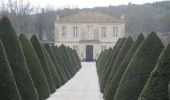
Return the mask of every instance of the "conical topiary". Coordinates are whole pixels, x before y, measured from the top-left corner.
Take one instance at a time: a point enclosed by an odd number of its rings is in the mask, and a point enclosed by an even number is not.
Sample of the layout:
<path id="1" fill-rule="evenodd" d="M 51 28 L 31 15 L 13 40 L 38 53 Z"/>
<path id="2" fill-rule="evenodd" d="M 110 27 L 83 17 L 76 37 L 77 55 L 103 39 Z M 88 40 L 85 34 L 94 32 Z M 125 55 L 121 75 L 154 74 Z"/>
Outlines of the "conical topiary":
<path id="1" fill-rule="evenodd" d="M 110 85 L 108 84 L 111 84 L 111 81 L 118 69 L 121 63 L 125 57 L 126 55 L 133 43 L 133 41 L 132 37 L 128 37 L 124 44 L 123 44 L 121 49 L 120 50 L 116 59 L 112 67 L 113 67 L 108 78 L 104 88 L 106 88 Z"/>
<path id="2" fill-rule="evenodd" d="M 22 100 L 20 94 L 16 85 L 16 83 L 13 75 L 8 61 L 6 55 L 5 51 L 1 42 L 0 40 L 0 100 Z"/>
<path id="3" fill-rule="evenodd" d="M 101 63 L 104 61 L 102 60 L 104 57 L 104 52 L 108 51 L 106 50 L 103 52 L 101 52 L 97 60 L 96 61 L 97 71 L 99 78 L 100 83 L 103 77 L 104 80 L 105 78 L 105 76 L 103 75 L 105 75 L 109 65 L 113 62 L 114 62 L 114 58 L 113 60 L 114 56 L 113 58 L 114 54 L 114 51 L 115 53 L 116 49 L 122 41 L 124 39 L 120 38 L 119 38 L 112 50 L 111 54 L 108 56 L 112 56 L 111 57 L 107 63 L 109 64 L 106 65 Z M 101 67 L 105 67 L 104 68 L 102 71 Z M 106 61 L 105 62 L 106 64 Z"/>
<path id="4" fill-rule="evenodd" d="M 104 90 L 107 80 L 108 79 L 110 74 L 113 67 L 112 67 L 120 50 L 122 46 L 126 40 L 126 38 L 122 38 L 113 49 L 114 49 L 114 51 L 112 55 L 112 57 L 110 61 L 107 66 L 104 67 L 106 67 L 103 73 L 102 72 L 102 76 L 99 77 L 101 77 L 101 81 L 100 86 L 102 88 L 100 88 L 103 93 L 104 91 Z M 100 70 L 104 70 L 102 69 L 100 68 Z"/>
<path id="5" fill-rule="evenodd" d="M 75 52 L 77 51 L 72 49 L 72 51 L 74 54 L 75 55 L 78 66 L 78 71 L 81 67 L 81 61 L 80 57 L 79 57 L 77 52 Z"/>
<path id="6" fill-rule="evenodd" d="M 47 51 L 42 44 L 42 48 L 44 52 L 47 59 L 47 63 L 48 61 L 50 71 L 53 78 L 54 83 L 56 88 L 58 88 L 62 85 L 61 82 L 60 78 L 58 74 L 58 72 L 55 67 L 55 66 L 52 61 L 50 56 L 49 55 Z"/>
<path id="7" fill-rule="evenodd" d="M 35 87 L 31 77 L 28 70 L 23 53 L 20 42 L 10 22 L 7 17 L 2 17 L 2 19 L 0 21 L 0 37 L 4 46 L 5 52 L 6 50 L 7 57 L 9 61 L 11 68 L 12 71 L 17 85 L 18 89 L 23 100 L 38 100 L 38 95 Z"/>
<path id="8" fill-rule="evenodd" d="M 115 95 L 114 100 L 137 100 L 139 95 L 141 92 L 150 74 L 150 73 L 153 69 L 156 64 L 156 60 L 157 60 L 163 48 L 164 47 L 162 43 L 158 37 L 155 32 L 152 32 L 142 43 L 139 47 L 135 53 L 126 70 L 120 82 L 119 86 Z"/>
<path id="9" fill-rule="evenodd" d="M 124 72 L 125 71 L 135 52 L 138 47 L 144 39 L 144 36 L 141 34 L 140 34 L 137 40 L 133 44 L 129 50 L 126 56 L 119 67 L 115 75 L 112 79 L 111 84 L 110 83 L 108 87 L 104 89 L 104 98 L 107 100 L 113 100 L 114 97 L 117 90 L 117 88 L 119 85 L 119 84 Z"/>
<path id="10" fill-rule="evenodd" d="M 72 67 L 69 66 L 68 60 L 64 60 L 66 56 L 67 53 L 64 51 L 62 52 L 59 51 L 61 50 L 57 47 L 54 47 L 53 45 L 53 50 L 57 59 L 59 59 L 60 62 L 63 66 L 65 71 L 67 71 L 67 75 L 69 79 L 72 77 L 73 73 L 69 71 L 72 70 L 74 70 L 70 68 Z M 64 54 L 62 53 L 64 52 Z M 68 67 L 67 68 L 67 66 L 68 66 Z"/>
<path id="11" fill-rule="evenodd" d="M 61 68 L 61 66 L 59 66 L 58 62 L 53 51 L 52 52 L 51 48 L 46 48 L 46 49 L 52 60 L 54 64 L 60 78 L 61 82 L 62 85 L 66 83 L 67 79 L 65 75 L 65 74 Z"/>
<path id="12" fill-rule="evenodd" d="M 75 52 L 77 51 L 72 49 L 73 55 L 74 55 L 76 59 L 75 59 L 77 63 L 77 72 L 81 67 L 81 59 L 79 57 L 77 52 Z"/>
<path id="13" fill-rule="evenodd" d="M 74 76 L 74 75 L 79 69 L 79 65 L 80 67 L 78 60 L 79 59 L 77 59 L 75 54 L 77 54 L 77 52 L 74 52 L 74 50 L 70 48 L 68 48 L 68 54 L 70 54 L 70 58 L 72 58 L 71 61 L 72 62 L 74 62 L 72 67 L 70 68 L 72 69 L 71 72 L 72 74 L 73 72 L 72 76 Z"/>
<path id="14" fill-rule="evenodd" d="M 101 85 L 102 87 L 102 84 L 101 84 L 103 80 L 102 81 L 103 76 L 102 78 L 103 75 L 102 75 L 105 70 L 106 70 L 107 66 L 107 60 L 109 59 L 108 56 L 111 55 L 112 55 L 112 53 L 113 49 L 111 48 L 108 49 L 104 51 L 103 50 L 103 54 L 101 58 L 100 62 L 98 62 L 97 67 L 98 67 L 98 71 L 97 71 L 99 75 L 99 82 Z"/>
<path id="15" fill-rule="evenodd" d="M 55 56 L 53 58 L 57 60 L 55 61 L 59 66 L 60 69 L 63 74 L 63 76 L 64 76 L 66 80 L 68 80 L 70 76 L 70 74 L 66 68 L 61 61 L 64 55 L 65 56 L 64 54 L 63 56 L 60 54 L 56 56 L 56 54 L 59 54 L 54 52 L 56 51 L 50 47 L 52 46 L 49 46 L 47 43 L 45 46 L 48 52 L 50 53 L 51 50 L 51 53 Z M 67 63 L 67 61 L 64 62 Z M 66 53 L 65 52 L 65 54 L 66 54 Z"/>
<path id="16" fill-rule="evenodd" d="M 47 79 L 50 91 L 51 93 L 53 91 L 54 83 L 54 82 L 51 75 L 48 63 L 45 55 L 42 49 L 41 45 L 39 41 L 35 35 L 33 35 L 30 40 L 32 44 L 32 46 L 33 46 L 36 53 L 38 57 L 41 64 L 43 70 Z"/>
<path id="17" fill-rule="evenodd" d="M 37 90 L 39 97 L 40 100 L 43 100 L 47 98 L 47 96 L 48 98 L 50 94 L 49 92 L 49 88 L 48 83 L 43 70 L 42 69 L 41 64 L 40 64 L 38 56 L 37 56 L 35 51 L 30 42 L 24 34 L 20 34 L 19 38 L 23 49 L 24 54 L 28 68 L 33 80 L 35 86 Z M 52 89 L 55 90 L 55 89 L 56 88 Z"/>
<path id="18" fill-rule="evenodd" d="M 74 61 L 71 60 L 75 58 L 72 58 L 71 56 L 71 52 L 69 52 L 70 50 L 68 49 L 70 48 L 62 45 L 59 47 L 59 52 L 58 50 L 60 57 L 61 55 L 63 59 L 61 59 L 65 62 L 66 62 L 67 65 L 66 65 L 64 70 L 67 70 L 68 72 L 68 78 L 69 80 L 72 76 L 71 77 L 72 70 L 77 66 L 74 66 Z"/>
<path id="19" fill-rule="evenodd" d="M 61 56 L 63 58 L 62 61 L 65 62 L 65 67 L 64 65 L 63 71 L 64 69 L 66 73 L 67 72 L 68 75 L 67 76 L 68 79 L 72 78 L 71 77 L 71 69 L 74 69 L 72 68 L 77 67 L 75 66 L 73 67 L 74 62 L 70 60 L 75 58 L 71 58 L 70 54 L 71 55 L 68 51 L 70 49 L 65 47 L 66 46 L 61 45 L 59 49 L 58 53 L 55 53 L 59 55 L 57 56 L 55 57 L 59 59 L 59 56 Z"/>
<path id="20" fill-rule="evenodd" d="M 116 44 L 115 47 L 112 49 L 111 47 L 109 50 L 106 57 L 105 56 L 105 61 L 104 59 L 103 64 L 98 65 L 100 66 L 100 70 L 102 71 L 98 72 L 101 74 L 99 74 L 100 76 L 99 77 L 101 78 L 99 78 L 101 86 L 103 84 L 105 84 L 106 75 L 106 71 L 108 67 L 108 66 L 113 60 L 112 59 L 115 49 L 117 46 Z M 101 87 L 102 91 L 103 91 L 103 90 Z M 118 44 L 118 43 L 117 42 L 117 44 Z M 104 88 L 104 87 L 103 86 L 103 88 Z"/>
<path id="21" fill-rule="evenodd" d="M 144 88 L 139 97 L 138 100 L 168 100 L 169 98 L 168 89 L 167 89 L 170 79 L 170 42 L 165 48 L 161 54 L 157 62 L 157 63 L 156 67 L 155 67 L 146 83 Z"/>
<path id="22" fill-rule="evenodd" d="M 168 86 L 169 98 L 170 100 L 170 81 L 168 85 Z"/>

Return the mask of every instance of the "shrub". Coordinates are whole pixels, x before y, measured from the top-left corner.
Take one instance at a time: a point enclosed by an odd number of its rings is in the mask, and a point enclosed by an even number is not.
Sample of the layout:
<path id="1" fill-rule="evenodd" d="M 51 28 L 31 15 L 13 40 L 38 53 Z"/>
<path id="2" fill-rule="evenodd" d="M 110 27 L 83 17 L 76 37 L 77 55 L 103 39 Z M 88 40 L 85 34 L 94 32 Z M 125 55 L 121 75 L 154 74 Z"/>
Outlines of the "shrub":
<path id="1" fill-rule="evenodd" d="M 140 95 L 138 100 L 168 100 L 169 97 L 168 90 L 167 88 L 170 80 L 170 42 L 165 48 L 161 54 L 157 62 L 156 66 L 152 72 L 149 78 L 146 83 L 144 88 Z"/>
<path id="2" fill-rule="evenodd" d="M 58 88 L 62 85 L 61 82 L 61 80 L 59 76 L 58 71 L 57 71 L 53 62 L 47 51 L 44 47 L 43 45 L 42 48 L 44 52 L 47 59 L 47 63 L 48 61 L 50 71 L 53 78 L 54 84 L 55 82 L 55 87 Z"/>
<path id="3" fill-rule="evenodd" d="M 33 35 L 30 40 L 32 44 L 32 46 L 33 46 L 36 53 L 38 57 L 40 62 L 45 75 L 47 79 L 48 84 L 50 91 L 53 91 L 54 82 L 51 75 L 48 63 L 45 55 L 42 49 L 41 45 L 39 41 L 35 35 Z"/>
<path id="4" fill-rule="evenodd" d="M 115 74 L 117 71 L 121 63 L 125 57 L 126 55 L 133 43 L 133 41 L 132 37 L 128 37 L 122 46 L 118 54 L 112 67 L 112 69 L 108 78 L 106 81 L 107 81 L 104 88 L 107 88 L 110 83 L 111 85 L 111 81 L 112 79 L 115 75 Z"/>
<path id="5" fill-rule="evenodd" d="M 129 50 L 127 54 L 122 62 L 114 76 L 111 81 L 111 85 L 110 83 L 107 88 L 104 89 L 104 98 L 107 100 L 113 100 L 114 97 L 117 90 L 117 88 L 119 85 L 119 84 L 124 72 L 125 71 L 135 52 L 138 47 L 144 39 L 144 37 L 141 33 L 138 38 L 133 44 Z"/>
<path id="6" fill-rule="evenodd" d="M 7 58 L 6 54 L 1 41 L 0 42 L 0 100 L 22 100 L 20 94 L 16 85 L 16 83 L 13 75 L 8 61 Z"/>
<path id="7" fill-rule="evenodd" d="M 60 78 L 62 85 L 66 83 L 67 81 L 67 77 L 66 77 L 64 72 L 61 68 L 61 65 L 60 67 L 54 53 L 51 48 L 47 48 L 47 46 L 45 46 L 45 47 L 51 58 L 54 64 L 56 69 L 58 72 L 58 74 Z"/>
<path id="8" fill-rule="evenodd" d="M 169 81 L 168 89 L 169 95 L 169 100 L 170 98 L 170 83 Z"/>
<path id="9" fill-rule="evenodd" d="M 0 21 L 0 37 L 4 46 L 5 51 L 11 67 L 11 69 L 13 73 L 18 89 L 23 100 L 38 100 L 38 95 L 35 87 L 31 77 L 27 68 L 26 62 L 25 59 L 21 46 L 20 42 L 10 22 L 7 17 L 2 17 L 2 19 Z"/>
<path id="10" fill-rule="evenodd" d="M 24 54 L 26 61 L 30 74 L 32 77 L 33 81 L 38 93 L 39 97 L 40 100 L 44 100 L 46 98 L 50 95 L 49 90 L 49 88 L 48 83 L 43 70 L 42 69 L 41 64 L 40 64 L 38 56 L 37 56 L 35 51 L 33 47 L 30 42 L 24 34 L 20 34 L 19 38 L 21 43 Z M 56 88 L 53 88 L 53 92 L 55 89 Z"/>
<path id="11" fill-rule="evenodd" d="M 137 100 L 139 95 L 141 92 L 150 74 L 150 73 L 153 69 L 159 56 L 161 51 L 162 51 L 163 45 L 159 38 L 157 36 L 155 32 L 152 32 L 142 43 L 139 47 L 135 53 L 126 70 L 120 82 L 119 86 L 115 95 L 114 100 Z"/>
<path id="12" fill-rule="evenodd" d="M 68 58 L 66 56 L 67 53 L 65 51 L 66 48 L 64 48 L 62 52 L 59 52 L 58 50 L 58 53 L 56 48 L 54 48 L 52 49 L 56 58 L 61 69 L 64 73 L 68 81 L 71 77 L 70 69 L 71 70 L 70 68 L 69 70 L 70 66 L 68 64 Z"/>
<path id="13" fill-rule="evenodd" d="M 102 73 L 103 72 L 98 72 L 103 74 L 100 76 L 100 73 L 99 76 L 100 82 L 101 80 L 100 86 L 101 91 L 104 92 L 104 89 L 108 78 L 112 69 L 112 67 L 119 52 L 122 46 L 126 39 L 127 38 L 125 38 L 121 39 L 118 43 L 117 41 L 117 45 L 113 48 L 114 52 L 113 51 L 112 57 L 109 63 L 108 64 L 108 65 L 103 66 L 106 68 L 104 69 L 99 68 L 100 70 L 104 70 L 104 72 Z M 99 61 L 101 62 L 104 60 Z M 100 78 L 101 77 L 101 79 Z"/>

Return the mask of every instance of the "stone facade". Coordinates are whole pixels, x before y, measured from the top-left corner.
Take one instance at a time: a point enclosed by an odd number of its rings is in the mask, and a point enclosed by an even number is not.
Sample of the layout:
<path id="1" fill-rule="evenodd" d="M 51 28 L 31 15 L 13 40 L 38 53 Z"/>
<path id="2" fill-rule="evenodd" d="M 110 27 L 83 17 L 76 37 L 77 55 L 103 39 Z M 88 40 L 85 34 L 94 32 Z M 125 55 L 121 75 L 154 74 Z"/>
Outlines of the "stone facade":
<path id="1" fill-rule="evenodd" d="M 125 35 L 125 23 L 123 19 L 116 19 L 112 17 L 101 13 L 95 12 L 81 12 L 76 14 L 60 19 L 58 19 L 55 24 L 55 45 L 59 45 L 63 44 L 70 47 L 75 49 L 82 60 L 89 60 L 89 61 L 93 59 L 93 60 L 97 59 L 97 58 L 101 52 L 102 51 L 109 48 L 109 47 L 113 47 L 118 39 L 118 38 L 126 36 Z"/>

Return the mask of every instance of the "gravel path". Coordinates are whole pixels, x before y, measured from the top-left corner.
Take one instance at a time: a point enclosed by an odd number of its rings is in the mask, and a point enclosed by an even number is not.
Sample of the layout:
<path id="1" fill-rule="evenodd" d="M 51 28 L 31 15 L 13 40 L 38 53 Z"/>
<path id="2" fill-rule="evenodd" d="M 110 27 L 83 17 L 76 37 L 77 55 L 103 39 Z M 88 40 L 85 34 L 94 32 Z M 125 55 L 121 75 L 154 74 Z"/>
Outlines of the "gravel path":
<path id="1" fill-rule="evenodd" d="M 47 100 L 103 100 L 102 95 L 100 92 L 98 78 L 96 70 L 96 66 L 95 62 L 82 62 L 82 67 L 78 73 L 70 80 L 63 86 L 57 90 L 56 91 L 55 93 L 50 96 Z"/>

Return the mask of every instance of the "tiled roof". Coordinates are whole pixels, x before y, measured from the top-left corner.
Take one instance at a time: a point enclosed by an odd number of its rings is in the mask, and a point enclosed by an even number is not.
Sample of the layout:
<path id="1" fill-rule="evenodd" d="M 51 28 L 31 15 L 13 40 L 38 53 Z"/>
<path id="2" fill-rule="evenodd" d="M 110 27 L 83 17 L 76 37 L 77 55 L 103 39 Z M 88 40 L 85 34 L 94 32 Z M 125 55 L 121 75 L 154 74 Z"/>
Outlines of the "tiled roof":
<path id="1" fill-rule="evenodd" d="M 57 19 L 57 23 L 119 23 L 124 22 L 123 20 L 114 18 L 114 17 L 108 15 L 98 12 L 81 12 L 77 13 L 73 15 L 68 16 L 64 18 L 62 18 L 58 20 Z"/>

